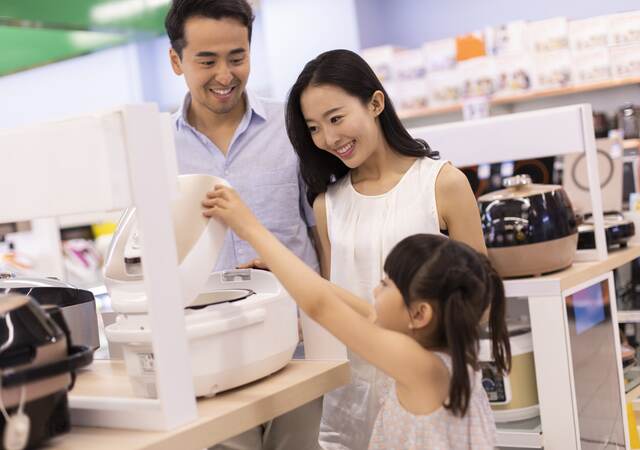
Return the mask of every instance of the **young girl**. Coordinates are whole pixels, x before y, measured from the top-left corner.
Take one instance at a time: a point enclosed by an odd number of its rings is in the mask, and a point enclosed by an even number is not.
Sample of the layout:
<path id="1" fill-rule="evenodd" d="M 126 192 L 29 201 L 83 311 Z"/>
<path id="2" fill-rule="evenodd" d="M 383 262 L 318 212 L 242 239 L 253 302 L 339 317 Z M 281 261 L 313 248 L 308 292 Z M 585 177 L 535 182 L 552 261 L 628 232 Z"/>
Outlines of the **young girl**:
<path id="1" fill-rule="evenodd" d="M 323 276 L 343 288 L 372 303 L 371 292 L 383 275 L 382 263 L 396 243 L 408 236 L 418 233 L 440 234 L 444 229 L 452 239 L 464 242 L 480 252 L 486 252 L 476 201 L 466 178 L 461 172 L 437 156 L 424 141 L 412 138 L 400 121 L 383 87 L 371 69 L 361 57 L 347 50 L 334 50 L 322 54 L 307 64 L 291 90 L 287 105 L 287 133 L 300 159 L 301 171 L 312 199 L 319 237 L 317 244 Z M 379 389 L 385 377 L 356 355 L 349 351 L 352 371 L 352 383 L 325 396 L 320 441 L 325 450 L 362 450 L 368 444 L 381 401 Z"/>
<path id="2" fill-rule="evenodd" d="M 320 277 L 275 238 L 255 217 L 234 191 L 227 187 L 217 186 L 203 202 L 205 216 L 217 218 L 227 223 L 238 236 L 251 244 L 304 311 L 361 357 L 390 376 L 395 382 L 389 389 L 376 421 L 368 447 L 372 449 L 492 449 L 495 444 L 495 425 L 486 395 L 481 384 L 477 358 L 478 334 L 484 312 L 490 309 L 489 326 L 493 341 L 493 352 L 498 370 L 507 371 L 510 365 L 510 350 L 505 321 L 505 300 L 502 282 L 485 257 L 464 244 L 437 235 L 419 234 L 405 238 L 391 251 L 384 264 L 385 277 L 374 291 L 375 306 Z"/>

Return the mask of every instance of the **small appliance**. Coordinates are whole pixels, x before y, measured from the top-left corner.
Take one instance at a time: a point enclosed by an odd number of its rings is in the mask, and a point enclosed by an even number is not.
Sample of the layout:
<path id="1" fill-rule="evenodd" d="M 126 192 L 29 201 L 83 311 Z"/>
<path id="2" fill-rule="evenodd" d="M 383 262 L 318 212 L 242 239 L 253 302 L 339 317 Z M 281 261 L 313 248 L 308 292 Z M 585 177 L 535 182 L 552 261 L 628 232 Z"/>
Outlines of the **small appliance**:
<path id="1" fill-rule="evenodd" d="M 570 200 L 560 185 L 532 184 L 529 175 L 517 175 L 504 180 L 505 189 L 480 196 L 478 200 L 484 237 L 489 257 L 498 273 L 503 277 L 512 277 L 537 275 L 565 268 L 572 264 L 577 248 L 577 221 Z"/>
<path id="2" fill-rule="evenodd" d="M 210 272 L 215 264 L 227 230 L 220 222 L 203 217 L 200 204 L 207 191 L 225 180 L 205 175 L 185 175 L 178 178 L 180 196 L 171 207 L 175 232 L 180 276 L 182 287 L 185 322 L 196 396 L 208 396 L 262 378 L 284 367 L 291 359 L 298 342 L 296 305 L 271 272 L 250 269 Z M 107 256 L 105 267 L 105 281 L 113 310 L 119 314 L 114 323 L 106 327 L 105 332 L 110 344 L 120 344 L 133 390 L 138 396 L 156 397 L 155 370 L 147 301 L 143 284 L 142 241 L 136 230 L 134 210 L 127 210 L 120 221 Z"/>
<path id="3" fill-rule="evenodd" d="M 93 294 L 87 290 L 79 289 L 68 283 L 52 278 L 17 277 L 7 273 L 0 273 L 0 294 L 19 294 L 28 295 L 42 305 L 54 305 L 59 307 L 70 332 L 72 344 L 77 345 L 85 345 L 95 350 L 99 347 L 99 338 L 96 303 Z"/>
<path id="4" fill-rule="evenodd" d="M 75 371 L 91 363 L 93 352 L 88 346 L 70 344 L 67 328 L 59 308 L 54 306 L 42 307 L 34 300 L 22 295 L 0 295 L 0 364 L 1 376 L 0 431 L 3 436 L 3 448 L 19 449 L 32 448 L 70 429 L 70 419 L 66 392 L 72 388 L 75 377 Z"/>
<path id="5" fill-rule="evenodd" d="M 539 408 L 531 330 L 528 324 L 507 324 L 512 355 L 512 364 L 511 373 L 503 375 L 499 373 L 492 358 L 491 341 L 487 332 L 482 334 L 479 347 L 479 358 L 482 375 L 482 383 L 488 397 L 496 422 L 509 422 L 529 419 L 539 415 Z"/>
<path id="6" fill-rule="evenodd" d="M 618 248 L 622 248 L 626 247 L 628 242 L 635 234 L 635 225 L 633 221 L 625 218 L 623 214 L 618 212 L 609 212 L 604 214 L 604 227 L 606 242 L 608 249 Z M 594 224 L 590 214 L 578 228 L 579 235 L 578 244 L 578 249 L 595 249 Z"/>

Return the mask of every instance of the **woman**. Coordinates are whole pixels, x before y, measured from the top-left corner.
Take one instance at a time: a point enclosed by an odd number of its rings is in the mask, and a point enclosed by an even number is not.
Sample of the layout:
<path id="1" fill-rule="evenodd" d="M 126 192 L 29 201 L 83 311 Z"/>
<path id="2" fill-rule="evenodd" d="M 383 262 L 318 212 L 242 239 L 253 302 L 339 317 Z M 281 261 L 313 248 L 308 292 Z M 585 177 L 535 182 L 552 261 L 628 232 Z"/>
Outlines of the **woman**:
<path id="1" fill-rule="evenodd" d="M 444 229 L 452 239 L 462 241 L 481 252 L 486 253 L 476 201 L 466 178 L 460 171 L 438 157 L 424 141 L 412 138 L 401 123 L 383 87 L 367 63 L 355 53 L 345 50 L 334 50 L 322 54 L 307 64 L 292 88 L 287 103 L 287 132 L 300 160 L 302 176 L 307 184 L 317 223 L 319 238 L 318 245 L 322 274 L 336 284 L 371 302 L 371 291 L 384 276 L 383 262 L 393 247 L 405 237 L 419 233 L 439 234 Z M 359 450 L 367 448 L 375 420 L 380 407 L 381 389 L 388 382 L 375 368 L 349 352 L 352 370 L 352 383 L 325 396 L 320 442 L 326 450 Z"/>

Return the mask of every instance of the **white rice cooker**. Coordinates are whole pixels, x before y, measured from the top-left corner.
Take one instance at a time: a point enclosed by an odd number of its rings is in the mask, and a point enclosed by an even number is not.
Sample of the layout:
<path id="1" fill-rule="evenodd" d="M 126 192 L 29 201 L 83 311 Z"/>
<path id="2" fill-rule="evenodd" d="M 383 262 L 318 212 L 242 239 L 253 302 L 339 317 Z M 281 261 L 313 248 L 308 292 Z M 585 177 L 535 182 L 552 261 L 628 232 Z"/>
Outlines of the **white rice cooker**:
<path id="1" fill-rule="evenodd" d="M 478 355 L 482 374 L 482 383 L 488 397 L 496 422 L 500 423 L 524 420 L 539 416 L 539 407 L 531 329 L 528 324 L 508 324 L 508 330 L 512 356 L 512 365 L 510 374 L 499 374 L 492 357 L 491 342 L 487 334 L 481 336 Z"/>
<path id="2" fill-rule="evenodd" d="M 281 369 L 290 361 L 298 342 L 296 305 L 274 276 L 268 271 L 245 269 L 211 273 L 226 233 L 226 227 L 216 220 L 203 218 L 200 202 L 214 185 L 224 183 L 221 179 L 205 175 L 183 175 L 178 178 L 180 197 L 172 204 L 172 210 L 185 312 L 185 321 L 196 396 L 209 396 L 257 380 Z M 151 341 L 150 323 L 142 278 L 140 245 L 135 222 L 135 209 L 130 209 L 125 212 L 118 226 L 105 262 L 105 281 L 114 311 L 120 314 L 114 323 L 106 327 L 105 331 L 108 341 L 121 345 L 128 374 L 136 396 L 156 397 L 154 357 Z"/>

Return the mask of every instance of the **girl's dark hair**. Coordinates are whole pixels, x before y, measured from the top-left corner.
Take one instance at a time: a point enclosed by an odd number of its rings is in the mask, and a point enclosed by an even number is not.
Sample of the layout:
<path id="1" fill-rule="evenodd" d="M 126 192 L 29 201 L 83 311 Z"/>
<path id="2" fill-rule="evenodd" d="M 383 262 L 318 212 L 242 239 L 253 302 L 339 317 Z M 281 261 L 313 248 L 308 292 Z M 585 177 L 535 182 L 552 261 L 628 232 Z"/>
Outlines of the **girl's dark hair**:
<path id="1" fill-rule="evenodd" d="M 306 64 L 290 91 L 286 107 L 286 127 L 289 138 L 299 157 L 302 176 L 308 187 L 308 198 L 310 202 L 320 193 L 326 192 L 328 185 L 343 177 L 350 169 L 338 158 L 316 147 L 313 141 L 301 109 L 300 98 L 305 89 L 310 86 L 332 85 L 359 99 L 366 106 L 376 91 L 382 91 L 385 97 L 385 108 L 379 116 L 379 121 L 385 139 L 392 149 L 403 155 L 415 157 L 429 157 L 437 159 L 439 153 L 432 151 L 424 140 L 412 138 L 401 122 L 386 91 L 369 65 L 357 54 L 348 50 L 333 50 L 321 54 Z"/>
<path id="2" fill-rule="evenodd" d="M 448 403 L 444 405 L 456 415 L 465 416 L 468 407 L 471 391 L 468 366 L 478 371 L 478 347 L 481 317 L 490 307 L 489 326 L 494 360 L 499 372 L 509 372 L 511 364 L 511 353 L 505 317 L 505 299 L 503 283 L 487 258 L 467 245 L 438 235 L 418 234 L 404 239 L 394 247 L 385 261 L 384 270 L 400 291 L 407 306 L 414 301 L 427 301 L 434 310 L 435 320 L 432 345 L 438 348 L 446 348 L 451 353 L 452 369 Z"/>
<path id="3" fill-rule="evenodd" d="M 187 43 L 184 37 L 184 30 L 186 21 L 193 17 L 204 17 L 218 20 L 225 18 L 232 18 L 238 21 L 248 29 L 248 38 L 250 43 L 252 34 L 252 25 L 254 20 L 254 16 L 250 4 L 245 0 L 173 0 L 165 19 L 165 28 L 171 43 L 172 48 L 182 59 L 182 50 L 186 47 Z"/>

